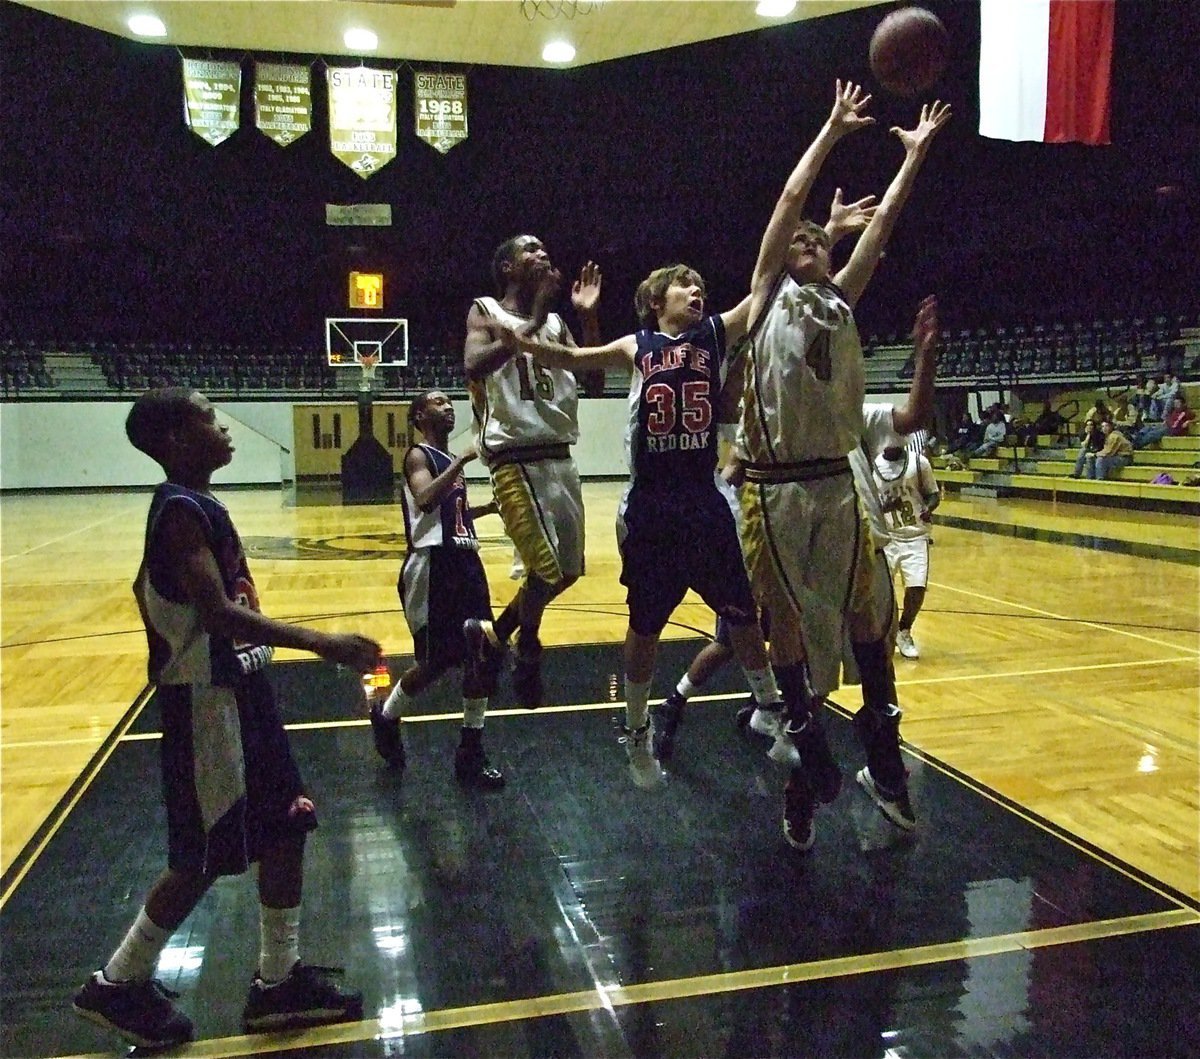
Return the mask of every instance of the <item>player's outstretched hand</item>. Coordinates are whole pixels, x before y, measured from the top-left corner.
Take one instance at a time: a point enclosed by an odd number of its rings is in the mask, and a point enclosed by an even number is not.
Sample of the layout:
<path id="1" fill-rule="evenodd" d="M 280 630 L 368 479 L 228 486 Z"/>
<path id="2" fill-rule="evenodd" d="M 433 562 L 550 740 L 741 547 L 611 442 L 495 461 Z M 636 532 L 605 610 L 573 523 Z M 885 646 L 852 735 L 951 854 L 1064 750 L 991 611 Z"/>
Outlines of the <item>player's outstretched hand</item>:
<path id="1" fill-rule="evenodd" d="M 852 232 L 864 230 L 874 216 L 877 208 L 873 194 L 851 203 L 842 203 L 842 188 L 836 188 L 830 209 L 830 217 L 826 229 L 832 245 L 839 238 Z"/>
<path id="2" fill-rule="evenodd" d="M 923 299 L 919 306 L 912 332 L 915 356 L 919 359 L 935 355 L 939 333 L 938 303 L 935 295 L 930 295 Z"/>
<path id="3" fill-rule="evenodd" d="M 572 286 L 571 295 L 571 303 L 578 314 L 583 315 L 594 313 L 598 305 L 601 291 L 602 277 L 600 266 L 589 260 L 581 270 L 579 277 Z"/>
<path id="4" fill-rule="evenodd" d="M 350 667 L 361 673 L 374 669 L 382 660 L 382 646 L 375 641 L 357 634 L 327 634 L 316 653 L 327 660 Z"/>
<path id="5" fill-rule="evenodd" d="M 894 126 L 890 131 L 899 138 L 908 153 L 925 148 L 935 135 L 948 121 L 951 115 L 950 104 L 936 101 L 922 106 L 920 118 L 915 128 L 911 130 L 905 130 Z"/>
<path id="6" fill-rule="evenodd" d="M 835 86 L 835 100 L 828 121 L 829 126 L 838 136 L 859 130 L 875 123 L 875 119 L 863 113 L 872 96 L 865 93 L 861 86 L 848 81 L 844 84 L 839 78 Z"/>
<path id="7" fill-rule="evenodd" d="M 464 446 L 460 452 L 459 457 L 462 461 L 464 465 L 478 458 L 478 453 L 476 444 L 472 442 Z"/>

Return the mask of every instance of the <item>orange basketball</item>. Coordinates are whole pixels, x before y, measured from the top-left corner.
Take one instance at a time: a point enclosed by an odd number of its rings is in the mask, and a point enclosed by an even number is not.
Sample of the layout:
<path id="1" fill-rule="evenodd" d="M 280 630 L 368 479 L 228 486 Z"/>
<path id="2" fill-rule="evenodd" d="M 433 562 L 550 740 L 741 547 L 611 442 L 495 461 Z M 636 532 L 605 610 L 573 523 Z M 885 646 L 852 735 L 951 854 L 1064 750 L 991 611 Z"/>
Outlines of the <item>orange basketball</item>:
<path id="1" fill-rule="evenodd" d="M 871 69 L 883 88 L 894 94 L 905 97 L 915 96 L 929 89 L 944 72 L 948 55 L 948 35 L 942 22 L 932 12 L 920 7 L 904 7 L 890 13 L 879 23 L 870 41 L 869 58 Z"/>

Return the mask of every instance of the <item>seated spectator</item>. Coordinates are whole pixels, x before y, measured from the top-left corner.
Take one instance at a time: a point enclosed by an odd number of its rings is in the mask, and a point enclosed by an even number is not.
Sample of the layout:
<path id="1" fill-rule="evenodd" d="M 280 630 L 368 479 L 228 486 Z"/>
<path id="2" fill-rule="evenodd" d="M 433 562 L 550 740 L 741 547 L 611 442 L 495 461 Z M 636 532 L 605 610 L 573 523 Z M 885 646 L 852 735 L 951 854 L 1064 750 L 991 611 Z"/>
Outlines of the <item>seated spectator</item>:
<path id="1" fill-rule="evenodd" d="M 1097 399 L 1095 405 L 1084 415 L 1080 434 L 1081 440 L 1094 428 L 1098 428 L 1100 422 L 1105 418 L 1110 418 L 1111 414 L 1102 399 Z"/>
<path id="2" fill-rule="evenodd" d="M 1167 413 L 1166 418 L 1163 422 L 1146 424 L 1132 437 L 1131 442 L 1134 449 L 1141 449 L 1158 442 L 1165 436 L 1180 436 L 1186 434 L 1190 425 L 1195 419 L 1195 414 L 1186 407 L 1182 394 L 1176 394 L 1171 411 Z"/>
<path id="3" fill-rule="evenodd" d="M 1136 403 L 1130 398 L 1136 396 L 1133 392 L 1115 397 L 1112 415 L 1114 426 L 1129 439 L 1141 424 L 1141 413 Z"/>
<path id="4" fill-rule="evenodd" d="M 1144 373 L 1136 376 L 1135 383 L 1129 395 L 1130 404 L 1135 407 L 1143 419 L 1149 414 L 1152 397 L 1148 395 L 1147 387 L 1152 387 L 1148 393 L 1152 394 L 1154 384 Z"/>
<path id="5" fill-rule="evenodd" d="M 1152 410 L 1149 418 L 1156 420 L 1165 420 L 1166 414 L 1173 409 L 1173 401 L 1180 391 L 1178 377 L 1168 372 L 1162 376 L 1162 381 L 1154 393 L 1152 401 Z"/>
<path id="6" fill-rule="evenodd" d="M 946 454 L 951 454 L 967 452 L 974 448 L 982 438 L 979 427 L 968 410 L 964 410 L 956 428 L 950 436 Z"/>
<path id="7" fill-rule="evenodd" d="M 1144 420 L 1154 419 L 1155 397 L 1158 386 L 1158 380 L 1154 377 L 1146 377 L 1141 390 L 1140 408 Z"/>
<path id="8" fill-rule="evenodd" d="M 1036 445 L 1038 435 L 1050 435 L 1057 436 L 1065 424 L 1064 418 L 1056 411 L 1052 409 L 1050 399 L 1043 402 L 1042 409 L 1037 418 L 1025 426 L 1018 429 L 1017 434 L 1024 445 L 1031 446 Z"/>
<path id="9" fill-rule="evenodd" d="M 1132 459 L 1133 448 L 1130 442 L 1114 425 L 1111 419 L 1101 421 L 1100 428 L 1104 438 L 1104 444 L 1090 464 L 1090 477 L 1097 480 L 1105 480 L 1113 477 L 1113 472 L 1127 465 Z"/>
<path id="10" fill-rule="evenodd" d="M 972 455 L 978 457 L 984 457 L 991 456 L 1000 446 L 1004 441 L 1007 435 L 1007 426 L 1002 408 L 997 405 L 993 407 L 989 421 L 985 427 L 982 442 L 973 450 Z"/>
<path id="11" fill-rule="evenodd" d="M 1094 424 L 1089 426 L 1082 442 L 1073 471 L 1070 476 L 1077 479 L 1083 477 L 1094 478 L 1094 460 L 1097 453 L 1104 447 L 1105 437 L 1100 427 Z"/>

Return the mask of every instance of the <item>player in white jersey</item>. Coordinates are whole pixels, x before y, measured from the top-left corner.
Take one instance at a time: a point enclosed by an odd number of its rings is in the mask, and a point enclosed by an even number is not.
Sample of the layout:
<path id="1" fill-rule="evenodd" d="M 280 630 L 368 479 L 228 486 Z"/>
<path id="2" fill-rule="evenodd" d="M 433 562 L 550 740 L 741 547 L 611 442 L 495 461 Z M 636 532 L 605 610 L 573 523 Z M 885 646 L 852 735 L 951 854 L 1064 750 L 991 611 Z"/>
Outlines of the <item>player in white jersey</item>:
<path id="1" fill-rule="evenodd" d="M 563 318 L 549 309 L 557 298 L 562 281 L 540 240 L 528 234 L 507 240 L 495 251 L 492 273 L 501 296 L 476 298 L 468 314 L 464 358 L 476 428 L 476 450 L 488 470 L 502 519 L 527 571 L 518 593 L 486 632 L 496 645 L 502 645 L 519 629 L 512 687 L 519 703 L 536 708 L 542 702 L 539 629 L 546 605 L 584 573 L 584 521 L 580 478 L 569 447 L 578 439 L 576 377 L 568 370 L 537 365 L 527 353 L 514 352 L 498 339 L 496 326 L 545 341 L 575 346 L 575 341 Z M 600 268 L 589 262 L 572 288 L 571 301 L 582 322 L 585 345 L 600 343 L 596 314 L 601 284 Z"/>
<path id="2" fill-rule="evenodd" d="M 862 529 L 847 453 L 859 444 L 864 387 L 862 353 L 852 311 L 872 275 L 933 138 L 949 116 L 948 105 L 926 105 L 914 130 L 892 129 L 905 148 L 905 159 L 846 265 L 833 277 L 826 232 L 801 218 L 808 193 L 825 158 L 843 136 L 874 123 L 864 112 L 869 99 L 858 86 L 839 82 L 829 118 L 788 179 L 763 237 L 751 287 L 753 328 L 738 452 L 745 466 L 743 549 L 759 603 L 772 613 L 772 648 L 788 710 L 788 728 L 805 766 L 792 772 L 785 794 L 784 831 L 788 843 L 805 850 L 812 845 L 814 804 L 832 801 L 840 788 L 840 772 L 829 750 L 816 710 L 836 684 L 845 622 L 850 606 Z M 867 747 L 868 767 L 859 774 L 860 782 L 893 822 L 914 826 L 898 738 L 899 715 L 885 639 L 854 645 L 867 705 L 856 728 Z"/>
<path id="3" fill-rule="evenodd" d="M 925 456 L 914 454 L 898 440 L 883 449 L 875 458 L 872 469 L 889 537 L 885 550 L 889 568 L 899 572 L 905 587 L 904 601 L 897 634 L 897 647 L 903 657 L 915 660 L 920 656 L 911 631 L 925 598 L 928 576 L 932 513 L 941 499 L 931 465 Z"/>

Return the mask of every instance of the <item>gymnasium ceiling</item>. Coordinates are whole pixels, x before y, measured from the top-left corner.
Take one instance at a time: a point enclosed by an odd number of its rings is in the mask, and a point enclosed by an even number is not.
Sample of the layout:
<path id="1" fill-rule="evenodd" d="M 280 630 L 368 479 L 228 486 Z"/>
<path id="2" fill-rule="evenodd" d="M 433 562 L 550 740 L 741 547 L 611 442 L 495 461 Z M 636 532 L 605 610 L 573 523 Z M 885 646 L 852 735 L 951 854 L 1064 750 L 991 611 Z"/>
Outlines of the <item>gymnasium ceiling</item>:
<path id="1" fill-rule="evenodd" d="M 886 0 L 799 0 L 792 12 L 778 19 L 758 16 L 755 0 L 239 0 L 18 0 L 30 7 L 130 39 L 140 39 L 124 23 L 131 14 L 157 14 L 168 33 L 153 42 L 183 47 L 319 55 L 361 55 L 345 46 L 342 33 L 355 26 L 370 29 L 378 36 L 379 48 L 365 57 L 423 60 L 452 63 L 542 67 L 541 48 L 550 40 L 567 39 L 576 48 L 576 58 L 565 66 L 580 66 L 707 40 L 882 3 Z"/>

